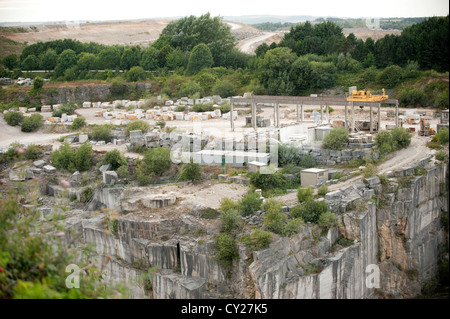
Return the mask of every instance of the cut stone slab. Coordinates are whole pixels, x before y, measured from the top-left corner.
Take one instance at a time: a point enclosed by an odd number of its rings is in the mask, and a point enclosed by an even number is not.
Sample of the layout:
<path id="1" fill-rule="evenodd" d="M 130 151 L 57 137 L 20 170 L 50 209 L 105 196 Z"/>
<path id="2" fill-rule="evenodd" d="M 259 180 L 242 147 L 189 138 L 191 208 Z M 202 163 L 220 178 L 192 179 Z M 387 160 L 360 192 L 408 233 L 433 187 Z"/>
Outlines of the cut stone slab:
<path id="1" fill-rule="evenodd" d="M 153 194 L 155 195 L 150 195 L 146 197 L 141 199 L 141 202 L 145 207 L 150 208 L 159 208 L 166 207 L 175 203 L 177 198 L 173 195 L 159 194 Z"/>
<path id="2" fill-rule="evenodd" d="M 106 164 L 101 166 L 100 167 L 99 169 L 101 173 L 102 171 L 102 173 L 108 171 L 110 167 L 110 164 Z"/>
<path id="3" fill-rule="evenodd" d="M 118 180 L 118 176 L 116 172 L 114 171 L 107 171 L 103 172 L 103 183 L 105 183 L 107 185 L 114 185 Z"/>
<path id="4" fill-rule="evenodd" d="M 227 175 L 225 174 L 219 174 L 218 176 L 218 180 L 221 181 L 226 181 L 227 179 Z"/>
<path id="5" fill-rule="evenodd" d="M 105 141 L 99 141 L 95 144 L 98 146 L 105 145 L 106 144 Z"/>
<path id="6" fill-rule="evenodd" d="M 18 170 L 10 170 L 9 173 L 9 179 L 12 181 L 24 181 L 26 177 L 26 171 Z"/>
<path id="7" fill-rule="evenodd" d="M 46 162 L 42 160 L 38 160 L 34 162 L 33 161 L 33 165 L 38 168 L 41 168 L 46 165 Z"/>
<path id="8" fill-rule="evenodd" d="M 80 143 L 83 143 L 87 141 L 88 139 L 88 135 L 86 134 L 80 134 L 78 137 Z"/>
<path id="9" fill-rule="evenodd" d="M 78 171 L 77 171 L 73 173 L 72 176 L 72 180 L 76 182 L 81 182 L 82 176 L 80 172 Z"/>
<path id="10" fill-rule="evenodd" d="M 56 168 L 50 165 L 47 165 L 43 166 L 44 171 L 47 173 L 52 173 L 56 172 Z"/>

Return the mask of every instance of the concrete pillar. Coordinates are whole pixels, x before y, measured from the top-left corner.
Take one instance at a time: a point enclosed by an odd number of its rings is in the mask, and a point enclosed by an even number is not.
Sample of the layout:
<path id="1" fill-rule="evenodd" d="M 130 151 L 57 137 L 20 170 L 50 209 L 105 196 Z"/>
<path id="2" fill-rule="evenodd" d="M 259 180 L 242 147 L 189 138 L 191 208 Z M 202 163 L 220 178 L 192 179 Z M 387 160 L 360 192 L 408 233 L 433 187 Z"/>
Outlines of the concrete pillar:
<path id="1" fill-rule="evenodd" d="M 230 117 L 231 129 L 234 133 L 234 124 L 233 115 L 232 117 L 233 113 L 233 104 L 234 104 L 232 100 L 230 102 Z"/>
<path id="2" fill-rule="evenodd" d="M 324 118 L 323 115 L 323 106 L 321 103 L 320 107 L 321 113 L 321 122 L 323 123 Z"/>
<path id="3" fill-rule="evenodd" d="M 326 111 L 326 117 L 327 123 L 331 122 L 329 120 L 329 109 L 328 105 L 325 105 Z"/>
<path id="4" fill-rule="evenodd" d="M 370 104 L 370 124 L 369 122 L 370 126 L 370 133 L 374 132 L 373 131 L 373 115 L 372 108 L 372 104 Z"/>
<path id="5" fill-rule="evenodd" d="M 381 103 L 378 103 L 378 126 L 377 131 L 378 133 L 381 129 Z"/>
<path id="6" fill-rule="evenodd" d="M 301 109 L 301 120 L 303 123 L 304 119 L 303 105 L 302 103 L 300 107 Z"/>
<path id="7" fill-rule="evenodd" d="M 277 115 L 277 127 L 280 127 L 280 116 L 279 109 L 279 105 L 277 102 L 276 106 L 277 112 L 276 111 Z"/>
<path id="8" fill-rule="evenodd" d="M 354 112 L 354 103 L 352 100 L 351 105 L 351 132 L 354 132 L 355 127 Z"/>
<path id="9" fill-rule="evenodd" d="M 252 102 L 251 107 L 252 124 L 253 129 L 256 130 L 256 106 L 255 102 Z"/>
<path id="10" fill-rule="evenodd" d="M 345 106 L 345 110 L 344 125 L 347 130 L 348 130 L 348 122 L 347 124 L 348 120 L 348 105 L 346 102 Z"/>
<path id="11" fill-rule="evenodd" d="M 299 108 L 299 104 L 296 104 L 296 108 L 297 122 L 301 121 L 300 120 Z"/>
<path id="12" fill-rule="evenodd" d="M 399 113 L 398 104 L 398 100 L 396 100 L 395 107 L 395 123 L 396 127 L 399 127 Z"/>

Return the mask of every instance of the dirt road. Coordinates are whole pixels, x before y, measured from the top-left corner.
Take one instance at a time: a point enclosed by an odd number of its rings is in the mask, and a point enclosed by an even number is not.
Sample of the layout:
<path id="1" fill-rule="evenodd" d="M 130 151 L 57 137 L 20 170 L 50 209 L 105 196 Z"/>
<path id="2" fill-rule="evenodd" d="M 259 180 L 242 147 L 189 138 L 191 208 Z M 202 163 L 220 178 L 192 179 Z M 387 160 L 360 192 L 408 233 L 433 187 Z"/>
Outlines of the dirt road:
<path id="1" fill-rule="evenodd" d="M 253 37 L 245 39 L 240 41 L 238 45 L 239 50 L 245 53 L 249 54 L 253 54 L 258 46 L 266 40 L 276 35 L 276 33 L 272 32 L 264 32 L 260 35 L 257 35 Z"/>
<path id="2" fill-rule="evenodd" d="M 388 159 L 378 165 L 378 174 L 385 174 L 389 171 L 391 171 L 409 166 L 421 159 L 434 154 L 436 151 L 428 148 L 426 145 L 430 138 L 413 135 L 410 146 L 407 148 L 399 150 L 388 155 Z M 333 184 L 328 187 L 328 191 L 333 191 L 346 188 L 352 185 L 356 182 L 363 179 L 363 175 L 359 175 L 337 184 Z M 297 192 L 289 193 L 278 197 L 277 199 L 283 202 L 284 205 L 293 205 L 297 203 Z"/>
<path id="3" fill-rule="evenodd" d="M 25 145 L 32 144 L 47 144 L 45 143 L 51 144 L 55 140 L 63 136 L 68 135 L 71 133 L 59 134 L 31 133 L 22 132 L 19 126 L 9 126 L 4 120 L 3 116 L 0 116 L 0 147 L 8 147 L 11 143 L 18 142 Z"/>

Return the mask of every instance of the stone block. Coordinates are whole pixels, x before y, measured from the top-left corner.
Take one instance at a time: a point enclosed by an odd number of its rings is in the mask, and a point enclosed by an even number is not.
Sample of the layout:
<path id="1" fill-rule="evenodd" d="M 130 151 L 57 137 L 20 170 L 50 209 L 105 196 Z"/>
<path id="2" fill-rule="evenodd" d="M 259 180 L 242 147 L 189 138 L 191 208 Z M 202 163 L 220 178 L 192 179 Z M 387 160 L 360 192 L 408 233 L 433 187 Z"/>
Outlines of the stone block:
<path id="1" fill-rule="evenodd" d="M 100 167 L 99 169 L 101 173 L 102 171 L 102 173 L 108 171 L 110 167 L 110 164 L 106 164 L 101 166 Z"/>
<path id="2" fill-rule="evenodd" d="M 371 199 L 375 194 L 375 190 L 373 189 L 364 189 L 363 192 L 363 199 L 366 200 L 366 201 Z"/>
<path id="3" fill-rule="evenodd" d="M 80 143 L 83 143 L 87 141 L 88 139 L 88 135 L 86 134 L 80 134 L 78 137 Z"/>
<path id="4" fill-rule="evenodd" d="M 175 203 L 177 198 L 173 195 L 159 194 L 153 194 L 141 199 L 141 203 L 146 207 L 151 208 L 159 208 L 166 207 Z"/>
<path id="5" fill-rule="evenodd" d="M 219 174 L 218 176 L 218 180 L 221 181 L 226 181 L 228 176 L 225 174 Z"/>
<path id="6" fill-rule="evenodd" d="M 118 176 L 116 172 L 114 171 L 104 171 L 103 174 L 103 183 L 107 185 L 114 185 L 118 180 Z"/>
<path id="7" fill-rule="evenodd" d="M 36 160 L 38 161 L 34 161 L 33 164 L 35 167 L 40 168 L 41 168 L 46 165 L 46 162 L 42 160 Z"/>
<path id="8" fill-rule="evenodd" d="M 12 168 L 9 172 L 9 179 L 12 181 L 24 181 L 26 177 L 26 171 L 24 170 L 12 170 Z"/>
<path id="9" fill-rule="evenodd" d="M 56 168 L 50 165 L 45 165 L 44 167 L 43 165 L 44 172 L 47 173 L 52 173 L 56 172 Z"/>
<path id="10" fill-rule="evenodd" d="M 82 176 L 80 172 L 78 171 L 77 171 L 73 173 L 71 178 L 73 182 L 74 181 L 77 182 L 81 182 Z"/>
<path id="11" fill-rule="evenodd" d="M 378 176 L 372 176 L 374 177 L 367 178 L 366 181 L 368 184 L 370 188 L 371 188 L 376 185 L 379 185 L 380 184 L 380 180 Z"/>
<path id="12" fill-rule="evenodd" d="M 101 146 L 106 144 L 105 141 L 99 141 L 95 144 L 98 146 Z"/>

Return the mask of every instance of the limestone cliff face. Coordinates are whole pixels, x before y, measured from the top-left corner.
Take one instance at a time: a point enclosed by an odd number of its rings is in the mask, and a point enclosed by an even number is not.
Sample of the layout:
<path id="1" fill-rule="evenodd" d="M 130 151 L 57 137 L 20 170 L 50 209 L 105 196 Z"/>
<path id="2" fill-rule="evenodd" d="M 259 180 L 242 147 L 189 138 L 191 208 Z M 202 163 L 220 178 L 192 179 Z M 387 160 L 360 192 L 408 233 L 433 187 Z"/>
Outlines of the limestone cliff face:
<path id="1" fill-rule="evenodd" d="M 318 226 L 307 225 L 302 232 L 290 237 L 277 237 L 267 249 L 250 252 L 242 242 L 238 243 L 239 259 L 234 261 L 231 269 L 224 269 L 215 260 L 213 237 L 207 236 L 200 240 L 188 234 L 204 226 L 194 217 L 145 221 L 133 220 L 124 215 L 118 220 L 117 234 L 107 231 L 102 217 L 70 221 L 71 228 L 82 233 L 82 241 L 95 243 L 95 253 L 104 256 L 109 255 L 114 258 L 107 271 L 107 280 L 125 282 L 131 287 L 130 298 L 225 298 L 229 297 L 246 298 L 344 299 L 353 298 L 405 298 L 417 295 L 422 284 L 437 273 L 438 247 L 445 239 L 445 233 L 440 221 L 441 211 L 448 208 L 448 195 L 441 193 L 449 166 L 433 166 L 427 163 L 426 173 L 420 176 L 404 176 L 415 172 L 409 168 L 393 173 L 398 178 L 390 180 L 403 186 L 396 190 L 382 185 L 378 177 L 367 179 L 348 188 L 327 194 L 325 200 L 332 211 L 338 214 L 341 225 L 324 233 Z M 372 266 L 377 266 L 380 271 L 379 289 L 369 286 L 366 282 L 372 272 Z M 345 247 L 335 244 L 339 237 L 348 238 L 350 246 Z M 148 268 L 157 266 L 146 282 L 142 277 Z M 105 193 L 100 196 L 106 202 L 113 198 L 112 194 Z"/>

